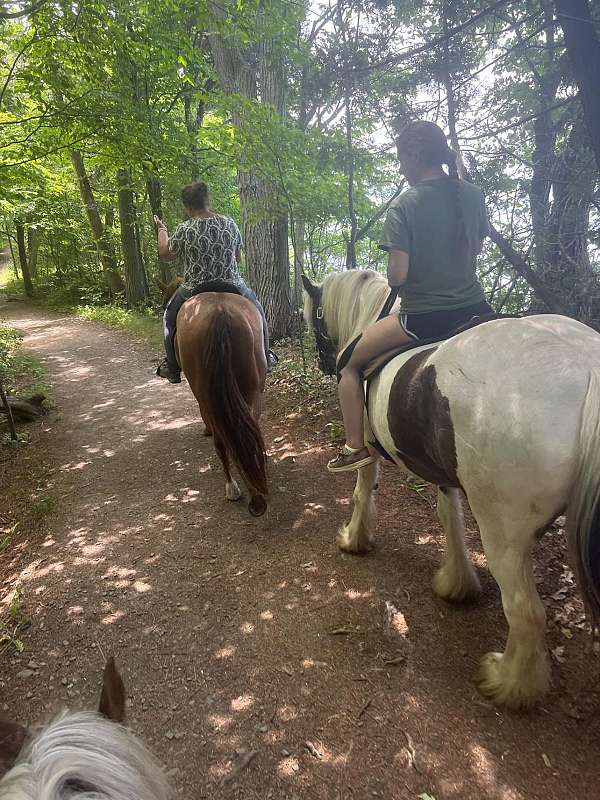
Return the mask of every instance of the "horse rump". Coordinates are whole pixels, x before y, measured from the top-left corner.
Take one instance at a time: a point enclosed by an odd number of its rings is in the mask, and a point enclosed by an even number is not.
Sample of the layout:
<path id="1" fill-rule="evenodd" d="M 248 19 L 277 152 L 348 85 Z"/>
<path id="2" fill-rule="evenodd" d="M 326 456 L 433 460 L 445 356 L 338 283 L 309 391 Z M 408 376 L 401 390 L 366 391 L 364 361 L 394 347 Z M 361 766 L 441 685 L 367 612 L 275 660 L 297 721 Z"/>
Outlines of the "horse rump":
<path id="1" fill-rule="evenodd" d="M 244 348 L 235 348 L 234 335 L 237 325 L 230 310 L 223 307 L 214 317 L 207 329 L 202 348 L 202 364 L 201 373 L 206 386 L 205 405 L 203 412 L 205 422 L 212 432 L 217 450 L 221 450 L 233 461 L 251 494 L 249 509 L 257 517 L 266 511 L 267 475 L 266 449 L 260 428 L 254 417 L 253 410 L 241 391 L 240 377 L 251 368 L 251 363 L 245 363 L 241 360 L 246 354 Z M 253 361 L 253 350 L 247 353 L 248 362 Z M 248 342 L 254 341 L 250 335 Z"/>
<path id="2" fill-rule="evenodd" d="M 567 512 L 567 527 L 571 552 L 577 570 L 579 587 L 592 627 L 597 628 L 600 623 L 600 374 L 591 369 L 587 391 L 581 415 L 578 460 L 575 478 L 569 501 Z"/>

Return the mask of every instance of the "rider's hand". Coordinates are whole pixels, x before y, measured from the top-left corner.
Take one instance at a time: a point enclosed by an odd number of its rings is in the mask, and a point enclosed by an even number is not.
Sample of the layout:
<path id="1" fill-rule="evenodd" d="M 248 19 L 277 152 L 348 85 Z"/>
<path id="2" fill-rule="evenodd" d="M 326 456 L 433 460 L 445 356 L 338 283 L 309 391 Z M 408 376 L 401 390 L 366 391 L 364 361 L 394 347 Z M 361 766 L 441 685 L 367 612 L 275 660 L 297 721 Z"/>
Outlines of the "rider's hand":
<path id="1" fill-rule="evenodd" d="M 154 222 L 156 226 L 157 230 L 167 230 L 165 223 L 156 215 L 154 215 L 153 218 Z"/>

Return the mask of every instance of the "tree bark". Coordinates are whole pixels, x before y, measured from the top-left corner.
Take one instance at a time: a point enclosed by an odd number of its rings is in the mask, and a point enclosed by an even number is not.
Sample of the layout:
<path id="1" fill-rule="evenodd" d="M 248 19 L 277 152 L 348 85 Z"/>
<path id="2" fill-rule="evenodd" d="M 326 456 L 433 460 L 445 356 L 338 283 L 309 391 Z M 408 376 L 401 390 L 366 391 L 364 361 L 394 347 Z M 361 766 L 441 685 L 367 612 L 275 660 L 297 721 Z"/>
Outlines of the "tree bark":
<path id="1" fill-rule="evenodd" d="M 26 247 L 25 230 L 23 222 L 16 222 L 15 224 L 19 257 L 20 264 L 26 296 L 31 297 L 34 295 L 34 289 L 30 273 Z"/>
<path id="2" fill-rule="evenodd" d="M 98 209 L 85 167 L 81 151 L 75 150 L 70 153 L 77 179 L 81 198 L 84 205 L 103 272 L 109 292 L 111 296 L 123 291 L 123 281 L 118 271 L 115 256 L 111 249 Z"/>
<path id="3" fill-rule="evenodd" d="M 28 227 L 27 234 L 27 247 L 29 271 L 33 281 L 37 276 L 38 255 L 41 236 L 41 232 L 38 228 Z"/>
<path id="4" fill-rule="evenodd" d="M 273 340 L 289 335 L 292 325 L 292 318 L 288 237 L 288 216 L 283 215 L 273 219 L 263 219 L 273 197 L 274 189 L 254 173 L 238 171 L 238 177 L 246 260 L 250 282 L 264 307 Z M 284 104 L 283 79 L 283 64 L 280 54 L 275 52 L 270 41 L 264 41 L 258 48 L 248 47 L 243 49 L 227 44 L 222 35 L 215 32 L 209 38 L 214 64 L 222 90 L 227 94 L 239 94 L 248 99 L 257 101 L 259 94 L 261 101 L 272 105 L 279 114 L 283 114 Z M 211 3 L 211 11 L 216 21 L 222 21 L 225 9 Z M 233 112 L 233 124 L 240 129 L 243 124 L 241 116 Z"/>
<path id="5" fill-rule="evenodd" d="M 580 91 L 580 98 L 590 142 L 595 158 L 597 168 L 600 172 L 600 92 L 598 88 L 598 78 L 600 74 L 600 42 L 594 21 L 591 16 L 588 0 L 555 0 L 557 16 L 563 30 L 565 43 L 575 78 Z"/>
<path id="6" fill-rule="evenodd" d="M 158 216 L 161 220 L 163 219 L 162 198 L 162 184 L 158 177 L 153 173 L 146 172 L 146 186 L 152 215 Z M 157 270 L 161 281 L 165 283 L 169 283 L 172 277 L 172 271 L 168 262 L 162 260 L 157 258 Z"/>
<path id="7" fill-rule="evenodd" d="M 131 184 L 131 176 L 129 170 L 119 170 L 117 175 L 119 215 L 121 232 L 121 242 L 124 264 L 125 286 L 125 294 L 128 307 L 133 307 L 144 301 L 149 293 L 142 263 L 139 257 L 139 251 L 136 236 L 136 225 L 134 199 Z"/>

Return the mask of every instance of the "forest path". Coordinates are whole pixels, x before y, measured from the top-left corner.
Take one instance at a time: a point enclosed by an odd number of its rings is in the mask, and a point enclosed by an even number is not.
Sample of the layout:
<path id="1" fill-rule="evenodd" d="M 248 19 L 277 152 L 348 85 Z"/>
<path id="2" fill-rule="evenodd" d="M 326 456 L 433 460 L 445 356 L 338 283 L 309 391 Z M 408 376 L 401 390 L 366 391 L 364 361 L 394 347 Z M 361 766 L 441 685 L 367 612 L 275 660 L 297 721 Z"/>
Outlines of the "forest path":
<path id="1" fill-rule="evenodd" d="M 416 799 L 423 792 L 442 800 L 552 800 L 594 796 L 600 783 L 599 661 L 579 623 L 580 606 L 563 565 L 564 535 L 556 529 L 547 536 L 537 552 L 536 571 L 549 613 L 549 643 L 560 663 L 554 664 L 554 689 L 539 709 L 522 715 L 495 708 L 480 698 L 470 679 L 483 652 L 502 646 L 506 629 L 495 582 L 481 569 L 484 593 L 479 604 L 455 609 L 434 598 L 429 585 L 442 545 L 429 494 L 386 467 L 378 499 L 381 511 L 376 551 L 362 559 L 340 554 L 333 535 L 348 513 L 353 477 L 332 478 L 323 470 L 331 451 L 317 432 L 328 418 L 302 413 L 303 401 L 283 392 L 276 372 L 268 388 L 263 427 L 270 454 L 271 505 L 263 519 L 251 519 L 244 504 L 225 501 L 223 477 L 210 440 L 202 437 L 195 402 L 185 383 L 176 387 L 153 377 L 153 349 L 121 332 L 13 302 L 0 307 L 0 316 L 25 333 L 25 345 L 45 363 L 56 409 L 32 433 L 32 445 L 16 454 L 15 475 L 26 462 L 37 467 L 38 483 L 31 490 L 44 513 L 41 534 L 20 530 L 19 546 L 1 556 L 2 596 L 19 583 L 33 623 L 23 636 L 27 648 L 20 657 L 3 649 L 0 682 L 0 707 L 23 722 L 35 722 L 63 707 L 91 707 L 95 702 L 104 655 L 114 653 L 129 693 L 129 721 L 172 772 L 179 798 L 386 798 Z M 388 599 L 401 611 L 395 631 L 385 636 L 382 611 Z M 4 517 L 15 486 L 2 487 Z M 477 536 L 471 532 L 474 559 L 482 565 Z M 250 751 L 257 751 L 248 765 L 236 771 Z"/>

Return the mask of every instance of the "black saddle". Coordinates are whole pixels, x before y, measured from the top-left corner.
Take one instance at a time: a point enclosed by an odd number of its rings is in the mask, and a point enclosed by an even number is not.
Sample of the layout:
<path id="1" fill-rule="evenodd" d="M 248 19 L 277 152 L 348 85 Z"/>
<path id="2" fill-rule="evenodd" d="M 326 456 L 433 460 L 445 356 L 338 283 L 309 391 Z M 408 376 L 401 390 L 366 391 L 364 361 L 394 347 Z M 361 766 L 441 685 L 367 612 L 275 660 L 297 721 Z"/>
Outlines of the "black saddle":
<path id="1" fill-rule="evenodd" d="M 243 296 L 243 293 L 239 286 L 233 283 L 222 280 L 213 280 L 201 284 L 192 291 L 192 296 L 202 293 L 210 292 L 235 294 Z"/>

